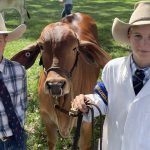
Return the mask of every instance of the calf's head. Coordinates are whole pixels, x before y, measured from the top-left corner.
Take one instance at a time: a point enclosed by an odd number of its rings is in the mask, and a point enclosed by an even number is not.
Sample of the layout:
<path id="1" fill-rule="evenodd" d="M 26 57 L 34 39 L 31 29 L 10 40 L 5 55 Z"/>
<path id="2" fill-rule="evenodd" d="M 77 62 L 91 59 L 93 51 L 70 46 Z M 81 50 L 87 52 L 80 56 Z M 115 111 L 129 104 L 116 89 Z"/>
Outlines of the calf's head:
<path id="1" fill-rule="evenodd" d="M 80 40 L 79 35 L 76 34 L 73 29 L 69 28 L 71 27 L 65 23 L 58 22 L 56 23 L 50 24 L 44 28 L 37 42 L 25 48 L 20 52 L 14 56 L 11 60 L 17 61 L 24 65 L 26 69 L 30 68 L 34 63 L 39 53 L 41 53 L 41 62 L 43 66 L 46 78 L 44 86 L 44 90 L 46 94 L 50 93 L 53 97 L 58 97 L 63 96 L 69 93 L 72 87 L 71 85 L 71 81 L 73 74 L 79 66 L 78 62 L 79 60 L 79 55 L 81 60 L 79 61 L 85 61 L 89 64 L 92 64 L 93 67 L 102 67 L 110 60 L 110 56 L 97 45 L 94 43 L 87 41 Z"/>
<path id="2" fill-rule="evenodd" d="M 40 39 L 39 37 L 38 43 L 41 49 L 41 57 L 46 77 L 45 86 L 44 85 L 45 91 L 45 93 L 49 93 L 53 96 L 59 97 L 63 95 L 68 94 L 70 91 L 71 86 L 70 81 L 72 74 L 73 71 L 75 67 L 74 66 L 76 62 L 76 60 L 78 56 L 79 42 L 76 34 L 70 29 L 68 25 L 61 23 L 56 24 L 58 25 L 54 24 L 50 25 L 45 28 L 41 34 Z"/>

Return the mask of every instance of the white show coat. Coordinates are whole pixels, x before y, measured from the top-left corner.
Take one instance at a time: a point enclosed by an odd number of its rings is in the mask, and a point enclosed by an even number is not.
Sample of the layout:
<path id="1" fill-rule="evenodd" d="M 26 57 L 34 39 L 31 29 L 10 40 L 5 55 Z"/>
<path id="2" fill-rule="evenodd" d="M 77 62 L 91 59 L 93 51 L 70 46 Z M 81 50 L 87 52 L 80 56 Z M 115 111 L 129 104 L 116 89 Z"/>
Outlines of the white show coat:
<path id="1" fill-rule="evenodd" d="M 133 87 L 132 82 L 132 75 L 130 67 L 130 56 L 127 57 L 123 57 L 112 60 L 104 67 L 102 75 L 102 79 L 108 92 L 108 108 L 103 104 L 99 97 L 96 97 L 92 95 L 88 96 L 94 99 L 101 109 L 103 113 L 107 113 L 104 125 L 103 146 L 103 150 L 150 150 L 150 81 L 147 82 L 138 94 L 139 95 L 135 96 Z"/>

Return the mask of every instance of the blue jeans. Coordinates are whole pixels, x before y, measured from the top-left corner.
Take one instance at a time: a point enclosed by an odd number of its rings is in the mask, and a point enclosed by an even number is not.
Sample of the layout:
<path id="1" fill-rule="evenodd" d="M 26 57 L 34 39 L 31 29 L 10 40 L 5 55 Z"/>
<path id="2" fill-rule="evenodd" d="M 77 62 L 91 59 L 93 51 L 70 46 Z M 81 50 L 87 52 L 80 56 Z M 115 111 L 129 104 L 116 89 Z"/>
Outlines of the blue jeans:
<path id="1" fill-rule="evenodd" d="M 18 148 L 17 144 L 15 140 L 15 138 L 11 138 L 5 141 L 0 140 L 0 150 L 27 150 L 26 147 L 26 143 L 23 144 L 25 145 L 21 145 L 23 146 Z"/>
<path id="2" fill-rule="evenodd" d="M 71 14 L 71 12 L 73 5 L 71 4 L 65 4 L 64 8 L 61 14 L 62 18 L 66 16 L 67 15 Z"/>

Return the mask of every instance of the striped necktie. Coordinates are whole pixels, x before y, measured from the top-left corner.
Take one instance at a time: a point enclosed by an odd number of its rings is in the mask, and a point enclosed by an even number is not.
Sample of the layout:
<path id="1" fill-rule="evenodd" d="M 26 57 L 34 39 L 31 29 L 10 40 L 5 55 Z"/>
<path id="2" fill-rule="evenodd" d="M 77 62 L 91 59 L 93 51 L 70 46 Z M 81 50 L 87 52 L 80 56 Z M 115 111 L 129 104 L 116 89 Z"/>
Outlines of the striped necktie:
<path id="1" fill-rule="evenodd" d="M 137 69 L 135 72 L 135 74 L 133 76 L 133 85 L 135 93 L 136 96 L 142 88 L 143 86 L 143 82 L 145 75 L 143 70 L 141 70 Z"/>
<path id="2" fill-rule="evenodd" d="M 9 125 L 12 131 L 18 145 L 18 147 L 20 147 L 24 145 L 25 140 L 25 136 L 24 129 L 22 128 L 18 118 L 15 111 L 12 103 L 11 98 L 6 86 L 5 85 L 2 78 L 2 74 L 0 71 L 0 94 L 1 100 L 4 106 L 6 114 L 7 114 L 8 120 Z"/>

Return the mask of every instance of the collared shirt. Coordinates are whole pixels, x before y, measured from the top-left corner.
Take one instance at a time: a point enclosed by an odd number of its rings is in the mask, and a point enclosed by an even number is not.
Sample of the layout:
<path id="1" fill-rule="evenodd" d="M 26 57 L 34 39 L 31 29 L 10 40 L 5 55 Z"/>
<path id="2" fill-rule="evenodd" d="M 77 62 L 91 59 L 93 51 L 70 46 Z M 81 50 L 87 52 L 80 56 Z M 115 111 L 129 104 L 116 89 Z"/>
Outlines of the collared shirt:
<path id="1" fill-rule="evenodd" d="M 135 73 L 136 69 L 138 69 L 143 70 L 145 74 L 145 79 L 144 77 L 143 84 L 145 84 L 150 78 L 150 67 L 144 68 L 142 68 L 138 67 L 134 61 L 132 55 L 131 58 L 130 65 L 131 67 L 132 77 Z"/>
<path id="2" fill-rule="evenodd" d="M 22 67 L 19 63 L 10 61 L 4 58 L 0 64 L 0 72 L 2 72 L 3 80 L 8 90 L 11 97 L 12 102 L 14 106 L 15 111 L 22 126 L 23 126 L 25 117 L 25 112 L 27 108 L 27 85 L 26 76 L 26 72 L 23 66 Z M 7 136 L 11 136 L 12 134 L 12 132 L 8 124 L 8 120 L 7 115 L 5 112 L 5 109 L 1 100 L 1 96 L 0 99 L 0 138 Z"/>

